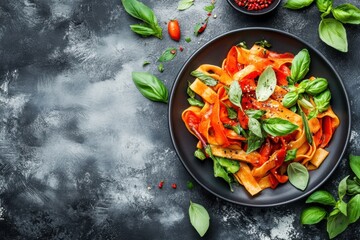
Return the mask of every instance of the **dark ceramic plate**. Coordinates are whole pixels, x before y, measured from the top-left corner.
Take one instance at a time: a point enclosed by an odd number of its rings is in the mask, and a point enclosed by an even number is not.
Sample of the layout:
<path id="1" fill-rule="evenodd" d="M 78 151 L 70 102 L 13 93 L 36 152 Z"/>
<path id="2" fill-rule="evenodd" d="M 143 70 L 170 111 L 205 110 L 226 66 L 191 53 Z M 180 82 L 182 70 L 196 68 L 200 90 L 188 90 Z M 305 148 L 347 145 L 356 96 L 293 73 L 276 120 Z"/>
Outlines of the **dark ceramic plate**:
<path id="1" fill-rule="evenodd" d="M 341 160 L 346 148 L 349 139 L 351 122 L 350 113 L 350 106 L 347 94 L 341 79 L 329 62 L 322 54 L 307 43 L 295 36 L 278 30 L 265 28 L 246 28 L 229 32 L 215 38 L 196 51 L 186 62 L 178 74 L 172 89 L 169 105 L 169 125 L 171 137 L 178 156 L 187 170 L 198 183 L 210 192 L 219 197 L 228 201 L 242 205 L 262 207 L 279 205 L 289 203 L 308 195 L 326 181 L 333 172 Z M 272 45 L 271 50 L 278 52 L 291 52 L 295 54 L 304 48 L 308 48 L 311 58 L 310 74 L 328 79 L 332 96 L 331 104 L 335 113 L 339 116 L 341 123 L 334 135 L 328 148 L 330 153 L 319 169 L 310 172 L 310 181 L 306 190 L 302 191 L 298 190 L 289 183 L 278 186 L 275 190 L 271 189 L 266 189 L 256 196 L 252 198 L 242 186 L 238 186 L 234 185 L 234 192 L 231 192 L 226 182 L 219 178 L 213 177 L 212 161 L 208 160 L 202 161 L 194 158 L 193 154 L 196 147 L 197 139 L 189 133 L 181 119 L 181 112 L 188 107 L 186 90 L 188 80 L 194 81 L 189 73 L 200 65 L 206 63 L 220 66 L 228 51 L 231 47 L 242 41 L 246 41 L 250 47 L 255 41 L 267 39 Z"/>

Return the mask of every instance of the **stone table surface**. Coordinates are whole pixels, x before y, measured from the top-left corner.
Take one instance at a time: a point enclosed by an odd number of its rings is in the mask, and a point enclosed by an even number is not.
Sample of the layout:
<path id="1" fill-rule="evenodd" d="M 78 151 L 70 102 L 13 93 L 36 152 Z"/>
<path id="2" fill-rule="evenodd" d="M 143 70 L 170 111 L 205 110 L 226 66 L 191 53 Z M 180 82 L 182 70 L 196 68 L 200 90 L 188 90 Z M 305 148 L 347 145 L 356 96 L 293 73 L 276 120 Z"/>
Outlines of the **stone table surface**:
<path id="1" fill-rule="evenodd" d="M 349 153 L 359 154 L 359 136 L 360 28 L 355 25 L 346 25 L 349 47 L 349 53 L 340 53 L 321 42 L 317 32 L 320 15 L 315 5 L 299 11 L 292 11 L 279 6 L 274 13 L 263 17 L 251 17 L 238 13 L 225 1 L 218 0 L 205 32 L 197 37 L 193 35 L 193 26 L 207 16 L 203 9 L 210 1 L 195 1 L 195 5 L 184 11 L 177 11 L 178 0 L 148 0 L 143 2 L 153 9 L 164 32 L 163 39 L 138 37 L 128 26 L 139 22 L 125 12 L 120 0 L 99 1 L 95 0 L 1 0 L 0 5 L 0 194 L 0 239 L 199 239 L 198 235 L 189 222 L 188 209 L 190 200 L 202 204 L 208 211 L 211 218 L 210 227 L 204 239 L 327 239 L 325 222 L 312 226 L 302 226 L 299 221 L 300 212 L 305 206 L 305 199 L 277 207 L 261 208 L 246 207 L 230 203 L 212 195 L 195 182 L 185 169 L 177 156 L 171 141 L 168 126 L 168 105 L 146 100 L 136 89 L 131 78 L 132 71 L 147 71 L 158 76 L 170 90 L 177 74 L 188 57 L 208 41 L 219 35 L 231 30 L 247 27 L 266 27 L 275 28 L 296 35 L 316 48 L 328 59 L 342 78 L 350 99 L 352 110 L 352 125 L 350 142 L 345 155 L 335 172 L 321 188 L 334 193 L 340 180 L 351 173 L 347 162 Z M 161 74 L 157 69 L 157 59 L 166 47 L 184 48 L 172 61 L 164 64 L 165 70 Z M 172 41 L 167 34 L 166 22 L 176 17 L 181 24 L 182 38 L 179 43 Z M 350 226 L 338 239 L 359 239 L 360 233 L 359 222 Z M 192 181 L 196 187 L 190 191 L 186 186 L 187 181 Z M 347 2 L 360 6 L 358 0 L 348 0 Z M 157 185 L 162 180 L 166 181 L 162 190 Z M 341 0 L 334 0 L 334 6 L 346 2 Z M 191 43 L 185 42 L 185 36 L 191 36 Z M 177 183 L 177 189 L 171 189 L 171 183 Z M 150 65 L 142 66 L 144 61 L 149 61 Z"/>

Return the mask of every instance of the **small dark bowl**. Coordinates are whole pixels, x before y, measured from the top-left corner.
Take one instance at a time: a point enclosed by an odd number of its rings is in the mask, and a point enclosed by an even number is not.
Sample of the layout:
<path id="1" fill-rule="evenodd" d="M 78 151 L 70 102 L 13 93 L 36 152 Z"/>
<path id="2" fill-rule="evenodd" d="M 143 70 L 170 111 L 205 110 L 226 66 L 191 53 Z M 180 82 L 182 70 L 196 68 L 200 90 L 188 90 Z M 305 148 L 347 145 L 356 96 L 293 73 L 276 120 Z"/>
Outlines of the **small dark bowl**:
<path id="1" fill-rule="evenodd" d="M 249 15 L 255 15 L 253 16 L 263 15 L 267 14 L 271 12 L 280 4 L 281 0 L 273 0 L 273 2 L 266 8 L 259 10 L 248 10 L 244 7 L 240 7 L 236 2 L 235 0 L 227 0 L 227 1 L 233 8 L 242 13 Z"/>

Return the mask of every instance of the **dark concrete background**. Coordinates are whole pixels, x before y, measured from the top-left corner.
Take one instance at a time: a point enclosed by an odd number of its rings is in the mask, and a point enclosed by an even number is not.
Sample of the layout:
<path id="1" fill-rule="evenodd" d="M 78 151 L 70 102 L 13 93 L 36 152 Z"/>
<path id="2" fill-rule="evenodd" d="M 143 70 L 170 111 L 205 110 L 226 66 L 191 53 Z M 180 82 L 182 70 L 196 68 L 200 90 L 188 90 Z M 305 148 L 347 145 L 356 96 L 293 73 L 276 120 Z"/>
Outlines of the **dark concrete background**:
<path id="1" fill-rule="evenodd" d="M 0 239 L 200 239 L 189 222 L 188 209 L 190 200 L 201 204 L 208 209 L 211 219 L 210 228 L 204 239 L 327 239 L 325 221 L 317 225 L 304 227 L 299 222 L 300 211 L 305 207 L 304 199 L 290 204 L 269 208 L 250 208 L 229 203 L 215 197 L 196 184 L 193 190 L 186 189 L 186 181 L 193 181 L 180 162 L 172 145 L 168 129 L 168 105 L 152 102 L 142 97 L 131 80 L 131 71 L 148 71 L 159 77 L 170 89 L 181 66 L 192 53 L 212 38 L 233 29 L 256 26 L 280 29 L 298 36 L 318 49 L 333 65 L 343 79 L 351 101 L 353 122 L 350 143 L 345 156 L 331 178 L 321 187 L 336 194 L 338 182 L 350 173 L 347 159 L 348 153 L 359 154 L 359 62 L 360 30 L 358 26 L 346 25 L 349 45 L 349 53 L 341 53 L 321 43 L 317 31 L 320 15 L 315 5 L 300 11 L 290 11 L 281 6 L 272 14 L 265 17 L 250 17 L 237 12 L 225 1 L 218 0 L 206 31 L 198 37 L 193 36 L 193 26 L 207 16 L 203 9 L 210 1 L 195 1 L 195 5 L 185 11 L 176 11 L 178 1 L 162 0 L 142 1 L 153 9 L 164 31 L 162 40 L 154 38 L 142 38 L 130 31 L 129 25 L 138 22 L 124 11 L 120 1 L 72 0 L 1 0 L 0 5 L 0 189 Z M 156 60 L 166 47 L 185 47 L 172 61 L 164 64 L 164 73 L 158 73 Z M 175 17 L 181 23 L 182 37 L 180 43 L 173 42 L 167 35 L 166 22 Z M 350 226 L 338 239 L 360 239 L 359 222 Z M 157 185 L 162 180 L 166 181 L 162 190 L 158 189 Z M 187 44 L 184 40 L 184 36 L 191 36 L 192 41 Z M 170 183 L 177 183 L 178 189 L 172 189 Z M 150 65 L 143 67 L 143 61 L 151 61 Z M 334 6 L 346 1 L 334 0 Z M 358 0 L 347 0 L 358 6 Z"/>

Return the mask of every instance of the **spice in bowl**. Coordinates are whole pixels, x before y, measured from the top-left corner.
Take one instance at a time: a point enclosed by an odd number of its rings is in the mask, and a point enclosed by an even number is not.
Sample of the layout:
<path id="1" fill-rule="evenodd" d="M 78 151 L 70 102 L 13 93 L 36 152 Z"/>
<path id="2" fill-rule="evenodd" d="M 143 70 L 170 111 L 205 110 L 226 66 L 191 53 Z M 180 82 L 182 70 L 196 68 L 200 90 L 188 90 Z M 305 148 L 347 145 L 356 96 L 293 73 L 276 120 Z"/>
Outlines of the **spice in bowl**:
<path id="1" fill-rule="evenodd" d="M 245 8 L 246 10 L 253 11 L 261 10 L 269 7 L 273 0 L 235 0 L 236 4 L 241 7 Z"/>

